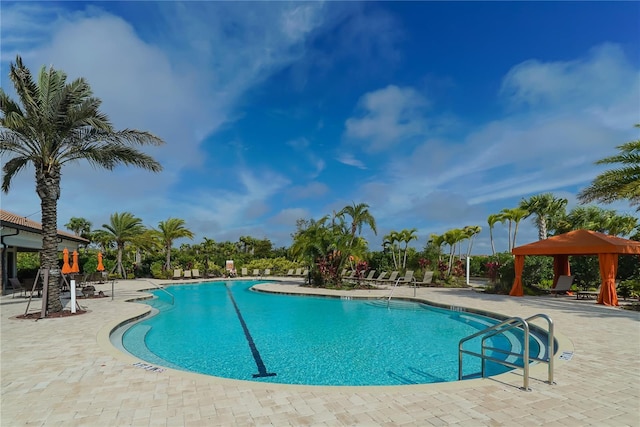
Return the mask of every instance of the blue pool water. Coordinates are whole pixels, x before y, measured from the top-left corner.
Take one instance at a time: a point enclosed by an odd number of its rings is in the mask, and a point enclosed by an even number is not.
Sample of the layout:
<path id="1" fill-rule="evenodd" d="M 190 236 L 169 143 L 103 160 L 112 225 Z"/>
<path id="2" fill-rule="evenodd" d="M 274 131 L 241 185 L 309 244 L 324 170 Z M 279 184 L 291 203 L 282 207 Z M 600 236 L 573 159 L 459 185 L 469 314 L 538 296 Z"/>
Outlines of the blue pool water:
<path id="1" fill-rule="evenodd" d="M 447 310 L 419 303 L 405 301 L 363 300 L 267 294 L 249 290 L 257 281 L 234 281 L 169 287 L 169 291 L 174 295 L 174 304 L 165 292 L 155 291 L 156 298 L 145 302 L 159 310 L 158 315 L 144 319 L 128 328 L 122 336 L 122 346 L 130 353 L 148 362 L 174 368 L 227 378 L 266 382 L 317 385 L 393 385 L 444 382 L 458 380 L 458 340 L 498 322 L 494 319 L 465 312 Z M 492 339 L 491 345 L 508 350 L 521 345 L 522 338 L 515 335 L 500 335 Z M 480 359 L 464 355 L 464 376 L 480 372 Z M 487 370 L 492 375 L 509 370 L 501 365 L 488 363 Z M 531 339 L 532 355 L 539 351 L 538 341 Z M 479 341 L 471 341 L 465 348 L 479 350 Z"/>

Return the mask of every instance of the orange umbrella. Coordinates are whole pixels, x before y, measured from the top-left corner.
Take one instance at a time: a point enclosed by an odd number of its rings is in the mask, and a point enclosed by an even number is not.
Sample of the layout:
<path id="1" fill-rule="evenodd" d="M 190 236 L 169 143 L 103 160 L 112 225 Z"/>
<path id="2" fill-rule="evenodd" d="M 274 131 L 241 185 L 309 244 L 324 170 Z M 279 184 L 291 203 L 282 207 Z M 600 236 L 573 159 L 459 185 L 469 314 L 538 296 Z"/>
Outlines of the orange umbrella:
<path id="1" fill-rule="evenodd" d="M 71 269 L 71 272 L 74 273 L 78 273 L 80 272 L 79 267 L 78 257 L 78 253 L 75 249 L 73 252 L 73 265 Z"/>
<path id="2" fill-rule="evenodd" d="M 100 253 L 99 251 L 97 256 L 98 260 L 97 271 L 104 271 L 105 269 L 105 268 L 103 264 L 103 256 L 101 252 Z"/>
<path id="3" fill-rule="evenodd" d="M 62 273 L 64 274 L 68 274 L 72 272 L 71 266 L 69 264 L 69 252 L 67 248 L 64 248 L 63 253 L 63 262 Z"/>

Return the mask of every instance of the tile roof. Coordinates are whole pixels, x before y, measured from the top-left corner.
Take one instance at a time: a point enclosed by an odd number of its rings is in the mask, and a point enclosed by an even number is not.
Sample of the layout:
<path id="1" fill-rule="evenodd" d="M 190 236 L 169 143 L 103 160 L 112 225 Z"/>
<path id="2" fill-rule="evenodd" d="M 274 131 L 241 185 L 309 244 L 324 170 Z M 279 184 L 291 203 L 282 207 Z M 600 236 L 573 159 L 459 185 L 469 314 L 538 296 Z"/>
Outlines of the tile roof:
<path id="1" fill-rule="evenodd" d="M 42 231 L 42 227 L 41 223 L 29 219 L 8 211 L 0 209 L 0 222 L 23 229 L 26 229 L 40 233 Z M 90 241 L 74 234 L 61 230 L 57 230 L 57 234 L 68 239 L 85 243 L 89 243 Z"/>

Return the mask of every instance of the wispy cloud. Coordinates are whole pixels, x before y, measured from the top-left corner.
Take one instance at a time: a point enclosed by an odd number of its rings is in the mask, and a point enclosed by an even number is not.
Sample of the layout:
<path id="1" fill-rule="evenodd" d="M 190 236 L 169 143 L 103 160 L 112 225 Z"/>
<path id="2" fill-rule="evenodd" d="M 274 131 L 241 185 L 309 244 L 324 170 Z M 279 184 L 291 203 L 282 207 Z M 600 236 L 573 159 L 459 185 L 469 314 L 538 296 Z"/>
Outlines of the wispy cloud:
<path id="1" fill-rule="evenodd" d="M 427 100 L 413 88 L 402 88 L 394 85 L 390 85 L 385 88 L 363 95 L 358 103 L 359 112 L 357 116 L 347 119 L 345 123 L 345 136 L 350 139 L 360 140 L 364 151 L 380 151 L 388 149 L 408 138 L 423 134 L 425 127 L 425 117 L 422 113 L 424 108 L 428 105 Z"/>

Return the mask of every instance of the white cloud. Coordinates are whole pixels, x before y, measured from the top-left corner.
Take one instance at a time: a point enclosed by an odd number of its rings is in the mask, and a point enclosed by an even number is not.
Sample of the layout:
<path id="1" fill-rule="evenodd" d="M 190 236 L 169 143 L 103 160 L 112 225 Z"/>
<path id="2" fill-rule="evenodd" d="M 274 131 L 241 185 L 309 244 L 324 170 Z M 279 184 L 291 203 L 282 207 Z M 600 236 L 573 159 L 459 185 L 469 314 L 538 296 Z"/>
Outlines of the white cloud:
<path id="1" fill-rule="evenodd" d="M 425 130 L 426 122 L 422 112 L 428 104 L 426 99 L 413 88 L 402 88 L 394 85 L 390 85 L 385 88 L 363 95 L 358 103 L 360 114 L 356 117 L 348 118 L 345 123 L 345 134 L 347 138 L 361 141 L 365 150 L 374 152 L 388 149 L 408 138 L 422 134 Z"/>
<path id="2" fill-rule="evenodd" d="M 349 153 L 340 153 L 336 159 L 338 162 L 361 169 L 367 169 L 366 165 L 359 159 L 356 159 L 353 154 Z"/>

